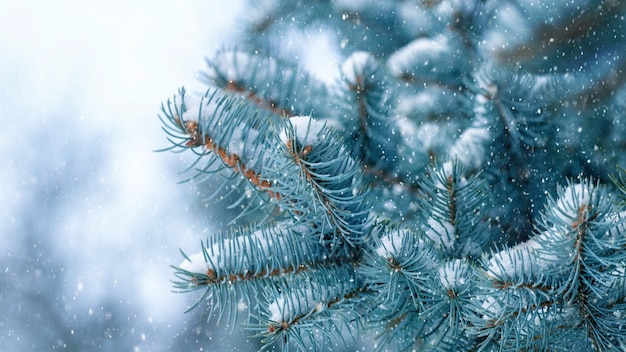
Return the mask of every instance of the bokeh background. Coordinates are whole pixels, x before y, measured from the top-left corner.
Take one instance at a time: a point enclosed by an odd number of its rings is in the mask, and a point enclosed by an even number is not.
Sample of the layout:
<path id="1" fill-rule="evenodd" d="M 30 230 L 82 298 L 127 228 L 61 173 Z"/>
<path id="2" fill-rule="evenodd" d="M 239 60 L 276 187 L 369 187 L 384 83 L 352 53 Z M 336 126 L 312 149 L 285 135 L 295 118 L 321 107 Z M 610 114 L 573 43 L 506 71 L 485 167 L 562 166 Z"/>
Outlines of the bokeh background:
<path id="1" fill-rule="evenodd" d="M 245 16 L 240 0 L 132 1 L 32 1 L 0 1 L 0 214 L 0 351 L 199 351 L 244 350 L 247 338 L 217 328 L 215 323 L 206 324 L 202 309 L 183 314 L 199 295 L 184 295 L 171 292 L 172 266 L 181 263 L 178 247 L 191 252 L 198 250 L 200 240 L 220 225 L 219 208 L 206 208 L 201 201 L 204 192 L 189 184 L 177 185 L 187 161 L 185 155 L 153 152 L 168 145 L 157 116 L 161 102 L 172 96 L 182 84 L 190 90 L 204 90 L 195 75 L 205 67 L 204 60 L 235 36 L 239 16 Z"/>

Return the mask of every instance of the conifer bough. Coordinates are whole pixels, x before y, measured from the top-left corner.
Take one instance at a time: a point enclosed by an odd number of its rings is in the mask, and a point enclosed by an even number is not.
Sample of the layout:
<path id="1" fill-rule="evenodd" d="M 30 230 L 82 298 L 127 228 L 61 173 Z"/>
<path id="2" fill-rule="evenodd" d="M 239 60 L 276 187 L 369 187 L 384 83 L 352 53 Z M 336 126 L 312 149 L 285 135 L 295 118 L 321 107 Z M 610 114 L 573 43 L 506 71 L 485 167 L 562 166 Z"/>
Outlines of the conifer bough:
<path id="1" fill-rule="evenodd" d="M 205 307 L 218 318 L 241 323 L 259 337 L 263 349 L 335 350 L 360 348 L 378 350 L 437 351 L 612 351 L 626 350 L 626 117 L 626 5 L 619 1 L 575 1 L 545 4 L 529 1 L 464 0 L 367 2 L 343 0 L 310 2 L 280 1 L 249 3 L 248 20 L 237 46 L 217 53 L 202 76 L 209 87 L 204 94 L 189 94 L 183 88 L 162 106 L 160 116 L 172 150 L 189 150 L 198 157 L 189 168 L 190 181 L 220 184 L 212 199 L 228 198 L 238 213 L 230 230 L 209 236 L 196 254 L 186 255 L 175 271 L 174 287 L 180 291 L 204 291 L 192 308 Z M 316 38 L 328 41 L 333 56 L 342 58 L 334 80 L 324 80 L 306 59 Z"/>

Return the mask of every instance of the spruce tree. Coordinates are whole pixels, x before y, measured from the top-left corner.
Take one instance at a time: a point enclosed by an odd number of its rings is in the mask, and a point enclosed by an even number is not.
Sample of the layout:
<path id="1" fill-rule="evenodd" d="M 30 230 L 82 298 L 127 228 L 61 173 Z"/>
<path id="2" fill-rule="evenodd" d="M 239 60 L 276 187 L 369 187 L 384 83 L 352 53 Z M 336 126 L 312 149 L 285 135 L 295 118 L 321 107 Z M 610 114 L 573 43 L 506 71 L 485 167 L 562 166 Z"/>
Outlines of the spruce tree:
<path id="1" fill-rule="evenodd" d="M 188 150 L 198 156 L 189 169 L 191 182 L 219 184 L 211 199 L 226 199 L 237 212 L 228 231 L 211 234 L 174 269 L 176 291 L 201 291 L 194 309 L 208 309 L 228 324 L 238 322 L 261 340 L 264 349 L 333 350 L 373 336 L 372 350 L 411 351 L 610 351 L 626 349 L 626 120 L 626 2 L 581 0 L 555 2 L 478 0 L 284 1 L 251 1 L 242 16 L 242 37 L 210 58 L 202 77 L 208 87 L 204 94 L 190 94 L 183 88 L 163 104 L 160 116 L 172 150 Z M 321 80 L 306 62 L 307 39 L 317 34 L 329 39 L 342 59 L 334 81 Z"/>

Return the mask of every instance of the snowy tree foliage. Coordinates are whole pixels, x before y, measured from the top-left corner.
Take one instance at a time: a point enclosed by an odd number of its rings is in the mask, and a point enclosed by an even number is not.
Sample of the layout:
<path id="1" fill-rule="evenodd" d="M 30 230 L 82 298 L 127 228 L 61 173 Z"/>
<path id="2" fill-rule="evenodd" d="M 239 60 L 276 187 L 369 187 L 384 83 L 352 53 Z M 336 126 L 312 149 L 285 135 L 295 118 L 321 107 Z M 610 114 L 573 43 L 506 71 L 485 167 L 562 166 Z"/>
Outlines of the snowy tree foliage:
<path id="1" fill-rule="evenodd" d="M 196 254 L 183 254 L 184 261 L 174 269 L 176 290 L 204 292 L 193 307 L 206 307 L 230 324 L 239 321 L 262 341 L 263 349 L 340 349 L 374 337 L 365 349 L 431 351 L 622 351 L 626 345 L 626 177 L 622 168 L 626 166 L 626 85 L 625 4 L 619 1 L 583 1 L 554 2 L 477 0 L 375 1 L 337 0 L 333 1 L 261 1 L 249 3 L 241 40 L 210 58 L 201 78 L 209 85 L 205 94 L 192 94 L 183 89 L 162 105 L 161 118 L 173 151 L 189 150 L 198 157 L 188 170 L 192 182 L 217 182 L 223 186 L 210 199 L 228 199 L 236 213 L 231 230 L 209 236 Z M 330 42 L 328 57 L 340 57 L 333 80 L 324 79 L 312 61 L 314 37 Z"/>

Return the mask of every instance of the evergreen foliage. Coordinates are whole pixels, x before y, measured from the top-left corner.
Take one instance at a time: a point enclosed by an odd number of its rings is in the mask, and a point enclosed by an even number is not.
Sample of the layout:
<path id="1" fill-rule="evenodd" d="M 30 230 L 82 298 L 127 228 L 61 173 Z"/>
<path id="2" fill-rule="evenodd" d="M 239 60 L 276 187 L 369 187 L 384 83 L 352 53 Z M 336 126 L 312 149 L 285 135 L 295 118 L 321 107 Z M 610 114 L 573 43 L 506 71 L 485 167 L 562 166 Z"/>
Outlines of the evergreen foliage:
<path id="1" fill-rule="evenodd" d="M 208 237 L 197 254 L 187 255 L 175 271 L 174 287 L 181 291 L 204 291 L 194 308 L 208 303 L 208 309 L 232 323 L 239 320 L 261 339 L 263 348 L 340 349 L 374 336 L 373 350 L 454 351 L 613 351 L 626 349 L 626 115 L 626 26 L 626 5 L 619 1 L 579 0 L 541 4 L 533 1 L 459 0 L 409 1 L 387 0 L 371 2 L 345 0 L 308 2 L 303 1 L 251 1 L 241 42 L 208 60 L 208 70 L 201 76 L 209 87 L 204 95 L 188 94 L 183 88 L 162 106 L 161 119 L 173 151 L 191 150 L 198 158 L 189 168 L 191 182 L 211 182 L 223 185 L 210 199 L 229 199 L 240 214 L 232 222 L 247 223 Z M 304 66 L 308 42 L 291 43 L 289 38 L 309 38 L 317 33 L 335 41 L 337 54 L 344 59 L 336 81 L 325 82 Z"/>

